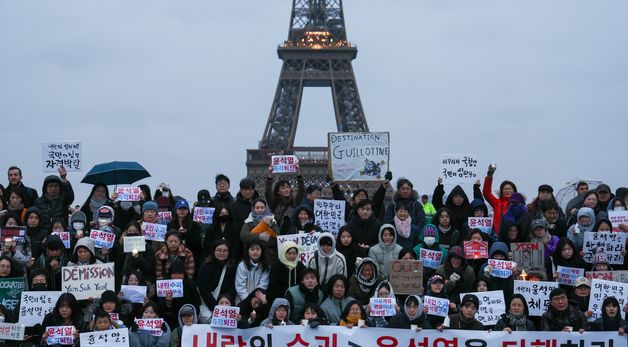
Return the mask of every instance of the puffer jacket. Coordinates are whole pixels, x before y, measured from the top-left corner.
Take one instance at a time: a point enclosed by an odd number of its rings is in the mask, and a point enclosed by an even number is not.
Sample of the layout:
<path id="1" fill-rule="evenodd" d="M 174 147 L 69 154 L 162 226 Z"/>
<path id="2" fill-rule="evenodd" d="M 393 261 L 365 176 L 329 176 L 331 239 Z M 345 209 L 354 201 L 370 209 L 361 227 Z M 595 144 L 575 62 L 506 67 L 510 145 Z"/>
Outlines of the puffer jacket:
<path id="1" fill-rule="evenodd" d="M 397 233 L 395 227 L 390 224 L 383 224 L 380 228 L 378 239 L 379 243 L 369 249 L 369 253 L 368 256 L 374 259 L 378 264 L 378 275 L 384 278 L 388 278 L 388 265 L 391 260 L 397 260 L 402 247 L 397 244 Z M 385 229 L 390 229 L 393 235 L 393 239 L 392 243 L 386 244 L 382 238 Z"/>
<path id="2" fill-rule="evenodd" d="M 336 251 L 336 241 L 332 234 L 326 232 L 320 234 L 318 241 L 318 250 L 313 258 L 311 258 L 308 264 L 308 267 L 317 270 L 319 274 L 319 284 L 321 287 L 325 287 L 328 281 L 333 275 L 340 274 L 347 275 L 347 266 L 345 258 L 341 253 Z M 331 239 L 332 247 L 329 253 L 324 253 L 320 246 L 321 240 L 325 238 Z"/>
<path id="3" fill-rule="evenodd" d="M 283 298 L 276 298 L 273 302 L 269 311 L 268 318 L 264 319 L 260 324 L 260 326 L 264 326 L 268 324 L 279 325 L 280 323 L 275 320 L 275 312 L 279 306 L 285 306 L 287 309 L 287 317 L 290 317 L 290 305 L 287 299 Z M 287 325 L 295 325 L 287 318 L 283 322 Z"/>
<path id="4" fill-rule="evenodd" d="M 561 312 L 556 310 L 550 306 L 548 310 L 541 316 L 542 324 L 542 331 L 562 331 L 563 327 L 569 326 L 573 327 L 573 331 L 577 331 L 581 329 L 589 330 L 589 324 L 586 318 L 582 312 L 580 312 L 576 304 L 570 301 L 567 309 Z"/>
<path id="5" fill-rule="evenodd" d="M 49 232 L 52 228 L 52 220 L 59 218 L 67 223 L 68 219 L 68 208 L 74 200 L 74 192 L 69 181 L 63 182 L 59 176 L 54 175 L 50 175 L 45 178 L 42 188 L 42 196 L 36 199 L 34 204 L 42 213 L 41 225 L 43 229 Z M 60 190 L 58 195 L 54 197 L 51 197 L 46 194 L 46 189 L 47 185 L 55 182 L 60 185 Z"/>
<path id="6" fill-rule="evenodd" d="M 143 347 L 169 347 L 170 345 L 171 336 L 172 332 L 168 324 L 164 321 L 163 323 L 166 327 L 166 331 L 160 336 L 155 336 L 151 335 L 150 331 L 144 330 L 139 330 L 135 331 L 131 330 L 129 332 L 129 345 L 134 347 L 138 346 Z"/>

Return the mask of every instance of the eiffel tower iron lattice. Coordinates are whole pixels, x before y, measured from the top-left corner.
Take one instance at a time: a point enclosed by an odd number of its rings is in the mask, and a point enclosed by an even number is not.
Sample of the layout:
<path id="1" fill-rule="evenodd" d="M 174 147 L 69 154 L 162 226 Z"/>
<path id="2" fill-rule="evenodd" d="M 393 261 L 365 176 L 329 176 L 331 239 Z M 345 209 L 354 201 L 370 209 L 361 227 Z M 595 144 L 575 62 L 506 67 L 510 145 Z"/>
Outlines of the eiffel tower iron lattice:
<path id="1" fill-rule="evenodd" d="M 347 40 L 342 0 L 293 0 L 288 39 L 277 50 L 279 58 L 283 60 L 282 68 L 268 119 L 259 148 L 247 150 L 247 175 L 255 180 L 261 194 L 271 155 L 284 154 L 293 154 L 298 157 L 304 179 L 309 183 L 323 184 L 327 171 L 327 150 L 326 146 L 316 147 L 295 147 L 294 145 L 304 87 L 324 87 L 331 88 L 337 128 L 339 132 L 369 132 L 351 62 L 357 55 L 357 48 Z M 356 185 L 346 184 L 342 186 L 348 192 Z"/>

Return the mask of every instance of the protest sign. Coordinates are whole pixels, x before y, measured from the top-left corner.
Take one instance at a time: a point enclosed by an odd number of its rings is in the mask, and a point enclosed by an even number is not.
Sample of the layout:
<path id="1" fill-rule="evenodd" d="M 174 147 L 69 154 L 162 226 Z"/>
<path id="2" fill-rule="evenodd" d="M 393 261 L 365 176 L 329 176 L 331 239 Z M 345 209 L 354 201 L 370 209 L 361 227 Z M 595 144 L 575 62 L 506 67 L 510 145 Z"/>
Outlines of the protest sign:
<path id="1" fill-rule="evenodd" d="M 106 263 L 104 264 L 97 264 L 77 266 L 67 266 L 62 268 L 62 290 L 75 296 L 77 300 L 81 300 L 90 298 L 98 298 L 105 290 L 115 290 L 114 283 L 115 279 L 114 272 L 114 263 Z"/>
<path id="2" fill-rule="evenodd" d="M 0 230 L 0 243 L 4 243 L 8 240 L 15 242 L 15 244 L 20 245 L 24 244 L 27 228 L 22 226 L 16 227 L 2 227 Z"/>
<path id="3" fill-rule="evenodd" d="M 202 224 L 212 224 L 213 222 L 214 215 L 215 211 L 215 207 L 195 207 L 193 213 L 193 220 Z"/>
<path id="4" fill-rule="evenodd" d="M 501 260 L 493 259 L 489 259 L 488 264 L 491 268 L 491 273 L 490 271 L 491 276 L 501 278 L 509 278 L 512 274 L 512 270 L 516 267 L 516 263 L 512 261 Z"/>
<path id="5" fill-rule="evenodd" d="M 129 342 L 128 329 L 124 328 L 118 329 L 113 329 L 102 331 L 85 332 L 80 334 L 80 346 L 83 347 L 89 346 L 92 347 L 129 347 Z"/>
<path id="6" fill-rule="evenodd" d="M 500 347 L 578 347 L 582 346 L 593 347 L 627 347 L 626 336 L 608 332 L 586 332 L 582 334 L 575 332 L 532 331 L 528 332 L 512 331 L 512 333 L 501 331 L 479 331 L 447 329 L 441 332 L 435 329 L 424 329 L 418 333 L 412 329 L 397 329 L 381 328 L 351 329 L 341 326 L 333 326 L 321 325 L 314 329 L 305 326 L 295 325 L 276 327 L 272 330 L 265 327 L 258 327 L 246 329 L 217 329 L 205 324 L 196 324 L 189 327 L 183 327 L 181 346 L 207 347 L 234 346 L 274 347 L 281 346 L 304 347 L 338 347 L 342 346 L 365 347 Z"/>
<path id="7" fill-rule="evenodd" d="M 318 249 L 318 238 L 320 237 L 320 233 L 316 232 L 311 234 L 307 233 L 296 234 L 280 235 L 277 236 L 277 242 L 278 250 L 281 245 L 287 241 L 291 241 L 295 243 L 299 246 L 301 254 L 300 259 L 301 263 L 307 266 L 309 262 L 315 255 Z"/>
<path id="8" fill-rule="evenodd" d="M 9 340 L 20 341 L 24 340 L 25 326 L 21 324 L 0 323 L 0 340 Z M 6 344 L 2 344 L 3 347 Z"/>
<path id="9" fill-rule="evenodd" d="M 109 249 L 112 248 L 115 240 L 115 234 L 111 233 L 101 230 L 91 230 L 89 237 L 94 241 L 94 246 L 97 248 L 105 248 Z"/>
<path id="10" fill-rule="evenodd" d="M 145 239 L 146 240 L 159 241 L 163 242 L 167 231 L 167 226 L 162 224 L 150 223 L 142 223 L 142 229 L 144 229 Z"/>
<path id="11" fill-rule="evenodd" d="M 462 301 L 462 297 L 467 294 L 474 294 L 479 300 L 480 304 L 475 318 L 485 326 L 495 325 L 506 311 L 506 306 L 503 290 L 497 290 L 495 291 L 478 292 L 468 293 L 461 293 L 460 298 Z"/>
<path id="12" fill-rule="evenodd" d="M 64 166 L 67 172 L 79 172 L 82 168 L 82 147 L 80 141 L 56 141 L 52 142 L 42 142 L 42 167 L 44 172 L 56 172 L 60 166 Z"/>
<path id="13" fill-rule="evenodd" d="M 388 263 L 389 269 L 389 281 L 394 290 L 395 294 L 403 294 L 412 295 L 419 294 L 423 281 L 423 265 L 421 260 L 393 260 Z"/>
<path id="14" fill-rule="evenodd" d="M 121 290 L 120 290 L 123 294 L 123 298 L 124 298 L 132 303 L 137 303 L 144 304 L 144 299 L 147 295 L 147 287 L 145 286 L 125 285 L 121 285 Z"/>
<path id="15" fill-rule="evenodd" d="M 533 268 L 544 268 L 545 264 L 544 256 L 545 257 L 544 250 L 545 252 L 544 245 L 540 242 L 523 242 L 519 243 L 511 243 L 511 251 L 513 255 L 513 260 L 525 270 L 528 271 Z"/>
<path id="16" fill-rule="evenodd" d="M 585 270 L 582 268 L 574 268 L 570 267 L 558 266 L 556 271 L 558 275 L 557 279 L 557 283 L 572 286 L 574 286 L 576 279 L 580 277 L 584 277 Z"/>
<path id="17" fill-rule="evenodd" d="M 167 224 L 172 220 L 172 213 L 169 211 L 162 211 L 157 213 L 157 218 L 158 224 L 168 225 Z"/>
<path id="18" fill-rule="evenodd" d="M 370 316 L 375 317 L 383 317 L 394 316 L 396 313 L 395 306 L 397 301 L 393 298 L 370 298 Z"/>
<path id="19" fill-rule="evenodd" d="M 45 331 L 48 335 L 46 342 L 48 346 L 57 345 L 74 345 L 74 326 L 48 326 Z"/>
<path id="20" fill-rule="evenodd" d="M 464 253 L 466 259 L 487 259 L 489 255 L 488 252 L 488 241 L 464 241 Z"/>
<path id="21" fill-rule="evenodd" d="M 441 154 L 441 165 L 440 174 L 443 178 L 443 183 L 447 184 L 468 183 L 474 182 L 480 177 L 478 171 L 478 162 L 477 155 L 473 154 Z"/>
<path id="22" fill-rule="evenodd" d="M 588 310 L 593 312 L 593 314 L 589 319 L 589 321 L 594 321 L 601 316 L 602 302 L 608 297 L 613 296 L 618 300 L 621 316 L 625 319 L 625 314 L 622 309 L 627 302 L 628 304 L 628 284 L 617 282 L 598 279 L 592 279 Z"/>
<path id="23" fill-rule="evenodd" d="M 619 210 L 617 211 L 608 209 L 608 216 L 610 221 L 612 225 L 612 231 L 615 232 L 620 232 L 625 231 L 620 228 L 620 224 L 624 224 L 628 225 L 628 210 Z"/>
<path id="24" fill-rule="evenodd" d="M 0 278 L 0 302 L 8 311 L 13 311 L 18 304 L 22 292 L 25 288 L 25 282 L 23 277 L 14 277 L 10 278 Z"/>
<path id="25" fill-rule="evenodd" d="M 538 281 L 527 281 L 515 280 L 513 293 L 523 295 L 526 300 L 529 310 L 530 316 L 541 316 L 547 309 L 550 303 L 549 296 L 550 292 L 554 289 L 559 287 L 557 282 Z"/>
<path id="26" fill-rule="evenodd" d="M 450 301 L 445 298 L 434 297 L 426 295 L 423 300 L 424 300 L 424 305 L 428 310 L 427 315 L 433 315 L 443 317 L 447 317 L 449 312 L 449 307 Z"/>
<path id="27" fill-rule="evenodd" d="M 601 252 L 607 257 L 609 264 L 624 264 L 624 258 L 621 253 L 625 250 L 626 239 L 628 235 L 628 233 L 598 232 L 584 232 L 583 250 L 585 254 L 583 258 L 586 263 L 593 263 L 595 255 Z"/>
<path id="28" fill-rule="evenodd" d="M 230 328 L 234 329 L 237 328 L 237 323 L 240 307 L 224 306 L 220 306 L 216 305 L 214 308 L 210 325 L 216 328 Z"/>
<path id="29" fill-rule="evenodd" d="M 53 232 L 50 234 L 59 236 L 59 237 L 63 243 L 65 248 L 68 249 L 71 247 L 70 240 L 70 233 L 66 231 L 67 232 Z"/>
<path id="30" fill-rule="evenodd" d="M 143 252 L 145 251 L 146 247 L 146 241 L 145 236 L 125 236 L 123 240 L 124 249 L 124 253 Z"/>
<path id="31" fill-rule="evenodd" d="M 295 173 L 296 169 L 297 159 L 295 155 L 272 155 L 271 158 L 272 172 L 277 174 L 288 173 Z"/>
<path id="32" fill-rule="evenodd" d="M 22 291 L 21 296 L 20 307 L 18 321 L 19 323 L 29 327 L 42 323 L 45 315 L 51 312 L 55 306 L 58 299 L 63 292 L 59 291 Z"/>
<path id="33" fill-rule="evenodd" d="M 315 199 L 314 204 L 314 210 L 315 224 L 321 227 L 323 231 L 331 233 L 336 237 L 340 228 L 345 224 L 345 211 L 346 201 L 335 200 Z"/>
<path id="34" fill-rule="evenodd" d="M 443 258 L 443 252 L 439 250 L 430 250 L 422 247 L 419 255 L 419 259 L 423 262 L 424 267 L 436 269 L 442 264 Z"/>
<path id="35" fill-rule="evenodd" d="M 480 229 L 483 233 L 491 235 L 493 232 L 492 226 L 493 224 L 493 218 L 491 217 L 468 217 L 468 225 L 469 229 Z"/>
<path id="36" fill-rule="evenodd" d="M 386 172 L 389 171 L 389 132 L 379 132 L 365 133 L 354 132 L 350 133 L 328 133 L 328 147 L 329 169 L 334 180 L 338 182 L 345 181 L 365 181 L 382 180 Z"/>
<path id="37" fill-rule="evenodd" d="M 144 330 L 149 332 L 153 336 L 161 336 L 163 332 L 162 330 L 163 320 L 162 318 L 154 318 L 150 319 L 145 318 L 141 319 L 135 319 L 135 322 L 139 330 Z"/>
<path id="38" fill-rule="evenodd" d="M 157 297 L 165 297 L 169 294 L 171 294 L 173 298 L 183 297 L 183 284 L 181 279 L 173 279 L 169 280 L 157 280 L 156 285 Z"/>
<path id="39" fill-rule="evenodd" d="M 611 281 L 619 282 L 624 283 L 628 283 L 628 270 L 617 270 L 615 271 L 589 271 L 585 272 L 585 277 L 592 279 L 596 278 Z"/>
<path id="40" fill-rule="evenodd" d="M 121 202 L 125 201 L 136 202 L 141 200 L 141 189 L 138 187 L 117 187 L 116 190 L 117 198 L 116 200 Z"/>

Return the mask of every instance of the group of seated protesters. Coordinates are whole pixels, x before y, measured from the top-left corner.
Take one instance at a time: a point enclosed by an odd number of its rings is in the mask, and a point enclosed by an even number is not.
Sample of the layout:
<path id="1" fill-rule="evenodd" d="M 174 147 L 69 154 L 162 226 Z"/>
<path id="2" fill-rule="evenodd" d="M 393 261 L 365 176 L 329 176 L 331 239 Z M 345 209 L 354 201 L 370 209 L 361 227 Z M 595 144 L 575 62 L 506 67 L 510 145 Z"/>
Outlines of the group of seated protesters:
<path id="1" fill-rule="evenodd" d="M 221 174 L 216 176 L 214 197 L 207 189 L 199 190 L 195 204 L 174 195 L 168 183 L 161 183 L 151 195 L 151 188 L 141 184 L 141 201 L 122 201 L 103 184 L 96 184 L 82 206 L 71 208 L 75 195 L 64 168 L 43 180 L 42 195 L 22 183 L 22 171 L 16 167 L 8 168 L 9 185 L 0 187 L 1 228 L 26 227 L 26 239 L 21 243 L 6 239 L 1 245 L 0 278 L 25 278 L 28 291 L 62 291 L 61 268 L 114 262 L 116 291 L 106 290 L 101 296 L 78 301 L 72 293 L 63 293 L 42 323 L 26 329 L 25 345 L 46 345 L 48 326 L 75 326 L 75 333 L 128 327 L 131 346 L 181 346 L 182 326 L 209 323 L 202 311 L 211 312 L 215 306 L 239 306 L 238 328 L 300 324 L 409 329 L 451 329 L 501 331 L 613 331 L 623 334 L 628 325 L 621 317 L 628 307 L 620 307 L 620 298 L 605 297 L 599 319 L 593 320 L 589 305 L 591 279 L 579 277 L 573 286 L 561 284 L 549 294 L 549 305 L 542 317 L 530 317 L 526 298 L 513 290 L 514 280 L 521 279 L 522 267 L 516 266 L 508 278 L 495 277 L 489 259 L 512 260 L 511 242 L 540 242 L 544 245 L 545 265 L 527 271 L 527 281 L 556 281 L 558 266 L 597 271 L 628 270 L 628 263 L 611 265 L 602 250 L 587 264 L 583 259 L 584 233 L 614 232 L 607 211 L 627 209 L 628 188 L 618 188 L 614 194 L 606 183 L 591 191 L 585 181 L 577 185 L 578 194 L 563 211 L 554 197 L 551 185 L 539 185 L 538 194 L 529 204 L 512 181 L 503 181 L 496 196 L 491 188 L 495 168 L 490 166 L 484 182 L 474 183 L 472 200 L 458 184 L 446 195 L 442 179 L 438 180 L 431 201 L 417 193 L 409 179 L 399 178 L 391 203 L 384 203 L 392 176 L 390 172 L 372 197 L 363 189 L 354 190 L 348 200 L 338 184 L 329 178 L 332 196 L 322 197 L 322 187 L 314 184 L 306 186 L 297 166 L 296 176 L 282 175 L 279 180 L 269 167 L 264 199 L 259 197 L 253 178 L 241 179 L 236 197 L 230 194 L 230 178 Z M 387 277 L 390 260 L 419 260 L 423 249 L 442 253 L 441 263 L 433 268 L 424 267 L 422 289 L 414 295 L 396 295 Z M 345 223 L 335 235 L 319 228 L 313 212 L 315 199 L 346 200 Z M 473 292 L 502 290 L 506 303 L 505 312 L 495 325 L 485 326 L 475 318 L 481 302 Z M 147 240 L 143 251 L 124 252 L 125 238 L 145 235 L 146 224 L 168 224 L 164 241 Z M 304 250 L 291 240 L 277 245 L 277 235 L 317 233 L 317 251 L 306 264 L 302 262 Z M 183 297 L 156 296 L 156 280 L 182 279 Z M 370 298 L 394 298 L 396 315 L 387 317 L 371 316 Z M 485 241 L 489 246 L 488 259 L 465 259 L 464 241 Z M 423 296 L 449 299 L 448 316 L 429 315 Z M 120 289 L 122 285 L 148 287 L 143 303 L 131 303 Z M 97 248 L 89 233 L 96 229 L 116 235 L 112 248 Z M 162 334 L 152 334 L 135 323 L 138 318 L 163 318 Z M 488 217 L 490 204 L 494 223 L 491 232 L 469 227 L 468 217 Z M 212 224 L 202 224 L 193 220 L 194 207 L 214 207 Z M 0 316 L 7 322 L 16 322 L 22 305 L 10 310 L 0 305 Z M 69 231 L 69 246 L 59 235 Z M 620 224 L 619 229 L 628 232 L 628 225 Z"/>

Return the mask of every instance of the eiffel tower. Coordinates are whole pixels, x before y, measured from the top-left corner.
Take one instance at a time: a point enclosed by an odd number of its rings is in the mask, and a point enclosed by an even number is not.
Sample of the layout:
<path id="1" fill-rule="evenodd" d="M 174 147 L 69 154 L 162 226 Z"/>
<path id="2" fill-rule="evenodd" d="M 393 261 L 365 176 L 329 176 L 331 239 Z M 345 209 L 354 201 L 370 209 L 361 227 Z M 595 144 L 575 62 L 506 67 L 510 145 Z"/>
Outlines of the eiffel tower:
<path id="1" fill-rule="evenodd" d="M 256 179 L 256 187 L 263 187 L 271 155 L 292 154 L 297 156 L 306 184 L 315 183 L 324 186 L 328 162 L 326 146 L 316 147 L 295 147 L 294 143 L 304 87 L 326 87 L 331 88 L 337 128 L 338 132 L 368 132 L 368 127 L 360 99 L 351 61 L 357 57 L 357 48 L 347 40 L 342 0 L 293 0 L 289 34 L 287 39 L 277 50 L 279 58 L 284 60 L 269 116 L 259 148 L 247 150 L 247 176 Z M 356 184 L 343 184 L 343 189 L 348 193 Z M 262 193 L 263 189 L 257 189 Z"/>

